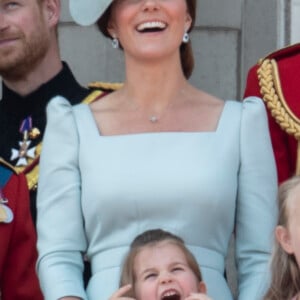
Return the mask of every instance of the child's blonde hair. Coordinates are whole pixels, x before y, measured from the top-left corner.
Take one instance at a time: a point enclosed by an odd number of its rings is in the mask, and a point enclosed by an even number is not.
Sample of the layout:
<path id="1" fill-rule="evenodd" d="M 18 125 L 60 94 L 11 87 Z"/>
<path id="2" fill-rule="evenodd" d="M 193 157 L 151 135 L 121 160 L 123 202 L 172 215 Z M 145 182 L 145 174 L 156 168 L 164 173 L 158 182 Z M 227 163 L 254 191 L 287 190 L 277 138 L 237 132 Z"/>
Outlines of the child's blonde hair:
<path id="1" fill-rule="evenodd" d="M 193 254 L 189 251 L 185 245 L 183 240 L 179 237 L 169 232 L 159 229 L 152 229 L 154 230 L 149 230 L 137 236 L 131 244 L 129 252 L 126 257 L 124 262 L 122 271 L 121 273 L 120 286 L 131 284 L 134 288 L 135 280 L 136 280 L 134 270 L 134 262 L 137 255 L 144 247 L 154 246 L 159 243 L 167 241 L 177 246 L 181 249 L 185 256 L 189 267 L 191 268 L 197 279 L 200 283 L 202 280 L 202 276 L 197 262 Z M 130 297 L 134 297 L 134 289 L 132 288 L 130 292 L 126 296 Z"/>
<path id="2" fill-rule="evenodd" d="M 300 271 L 295 256 L 284 251 L 284 250 L 275 238 L 275 245 L 272 260 L 271 269 L 272 275 L 270 288 L 268 290 L 263 300 L 281 300 L 290 299 L 297 294 L 300 290 Z M 280 225 L 287 228 L 288 222 L 288 200 L 290 195 L 296 187 L 300 185 L 300 176 L 294 176 L 286 181 L 280 185 L 278 195 L 278 206 L 279 210 L 278 221 L 277 225 Z M 300 200 L 300 194 L 299 197 Z"/>

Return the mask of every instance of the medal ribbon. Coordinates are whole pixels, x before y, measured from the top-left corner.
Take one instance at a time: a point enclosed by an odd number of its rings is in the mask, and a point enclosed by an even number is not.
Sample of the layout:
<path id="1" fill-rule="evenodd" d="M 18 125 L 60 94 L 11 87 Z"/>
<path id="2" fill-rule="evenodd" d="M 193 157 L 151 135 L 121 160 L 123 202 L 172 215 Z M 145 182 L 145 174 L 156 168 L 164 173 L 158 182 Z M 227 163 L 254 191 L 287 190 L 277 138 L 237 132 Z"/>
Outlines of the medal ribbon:
<path id="1" fill-rule="evenodd" d="M 24 138 L 27 139 L 27 134 L 32 128 L 32 117 L 30 116 L 28 117 L 26 117 L 21 123 L 20 127 L 19 132 L 23 134 Z"/>
<path id="2" fill-rule="evenodd" d="M 1 166 L 0 167 L 0 194 L 1 198 L 3 196 L 2 191 L 3 188 L 9 180 L 13 172 L 7 168 L 5 168 Z"/>
<path id="3" fill-rule="evenodd" d="M 2 168 L 4 167 L 0 166 L 0 202 L 1 200 L 4 201 L 5 199 L 5 198 L 2 190 L 6 184 L 9 180 L 13 172 L 7 168 Z"/>

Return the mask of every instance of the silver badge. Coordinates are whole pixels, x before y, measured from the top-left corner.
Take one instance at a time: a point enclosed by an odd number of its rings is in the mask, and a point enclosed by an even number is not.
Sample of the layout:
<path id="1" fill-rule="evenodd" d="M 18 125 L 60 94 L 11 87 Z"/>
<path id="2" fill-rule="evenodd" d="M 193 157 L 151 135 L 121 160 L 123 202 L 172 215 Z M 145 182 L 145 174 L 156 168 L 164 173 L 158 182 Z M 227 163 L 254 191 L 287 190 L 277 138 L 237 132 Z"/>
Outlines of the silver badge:
<path id="1" fill-rule="evenodd" d="M 4 203 L 7 203 L 7 200 L 0 199 L 0 223 L 11 223 L 13 219 L 13 214 L 12 210 Z"/>

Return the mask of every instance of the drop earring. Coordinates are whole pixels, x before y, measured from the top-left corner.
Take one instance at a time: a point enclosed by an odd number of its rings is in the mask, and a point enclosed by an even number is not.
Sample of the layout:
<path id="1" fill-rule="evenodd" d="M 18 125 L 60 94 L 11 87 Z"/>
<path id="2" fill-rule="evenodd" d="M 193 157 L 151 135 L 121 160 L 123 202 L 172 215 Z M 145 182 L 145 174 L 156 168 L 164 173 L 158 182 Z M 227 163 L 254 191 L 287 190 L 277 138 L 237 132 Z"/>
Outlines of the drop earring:
<path id="1" fill-rule="evenodd" d="M 119 42 L 117 38 L 115 37 L 113 38 L 111 44 L 112 42 L 112 47 L 115 49 L 119 48 Z"/>
<path id="2" fill-rule="evenodd" d="M 183 36 L 183 40 L 182 38 L 183 43 L 188 43 L 190 39 L 189 35 L 186 31 Z"/>

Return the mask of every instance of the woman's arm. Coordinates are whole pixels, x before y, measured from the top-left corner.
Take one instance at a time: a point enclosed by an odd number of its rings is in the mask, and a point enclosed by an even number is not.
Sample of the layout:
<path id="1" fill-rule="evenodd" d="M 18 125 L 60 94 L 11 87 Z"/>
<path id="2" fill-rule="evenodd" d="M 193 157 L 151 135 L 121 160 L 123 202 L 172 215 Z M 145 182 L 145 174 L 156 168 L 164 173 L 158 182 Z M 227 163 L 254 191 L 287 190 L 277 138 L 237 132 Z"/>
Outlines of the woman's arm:
<path id="1" fill-rule="evenodd" d="M 78 160 L 79 143 L 78 138 L 77 126 L 72 107 L 67 100 L 61 97 L 57 97 L 52 100 L 47 109 L 47 125 L 43 142 L 43 147 L 41 156 L 37 203 L 38 215 L 37 219 L 38 245 L 39 255 L 37 269 L 42 289 L 46 299 L 59 299 L 67 295 L 71 295 L 80 299 L 86 299 L 82 276 L 83 266 L 82 254 L 86 251 L 87 244 L 85 236 L 81 206 L 81 181 Z"/>
<path id="2" fill-rule="evenodd" d="M 275 163 L 269 135 L 266 112 L 262 99 L 251 97 L 244 101 L 242 112 L 240 138 L 241 143 L 240 147 L 241 159 L 238 185 L 238 198 L 236 216 L 236 251 L 238 268 L 239 290 L 238 300 L 260 300 L 267 284 L 268 276 L 268 264 L 272 247 L 273 231 L 275 226 L 277 214 L 276 198 L 277 192 L 277 177 Z"/>

